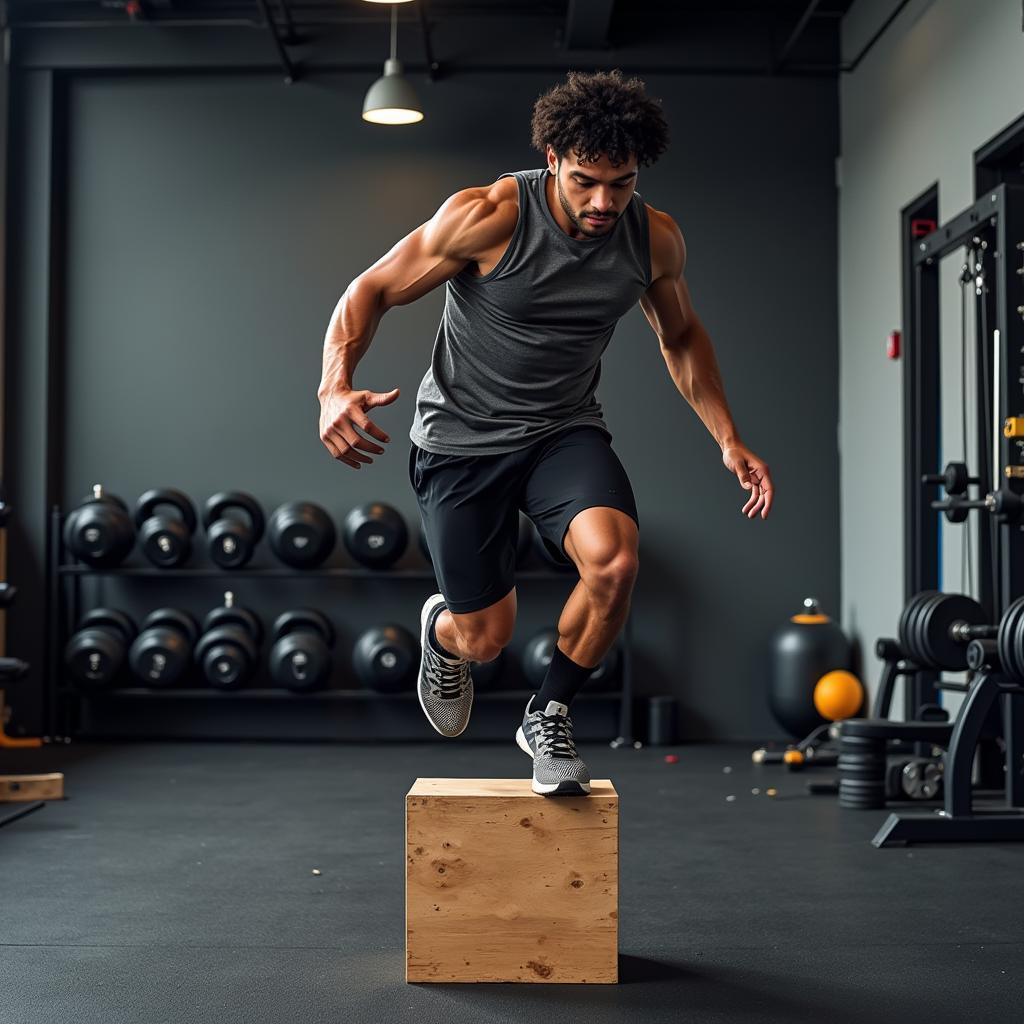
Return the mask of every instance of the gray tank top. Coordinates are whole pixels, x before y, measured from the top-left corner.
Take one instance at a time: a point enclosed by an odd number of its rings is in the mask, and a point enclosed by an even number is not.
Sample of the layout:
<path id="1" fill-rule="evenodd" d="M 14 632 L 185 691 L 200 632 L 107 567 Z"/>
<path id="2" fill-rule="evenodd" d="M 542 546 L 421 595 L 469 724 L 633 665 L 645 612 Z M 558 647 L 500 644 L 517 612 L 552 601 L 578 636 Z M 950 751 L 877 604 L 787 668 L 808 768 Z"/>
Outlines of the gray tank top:
<path id="1" fill-rule="evenodd" d="M 637 192 L 610 231 L 597 239 L 572 239 L 556 224 L 545 195 L 546 168 L 511 172 L 518 182 L 519 215 L 511 241 L 498 263 L 486 276 L 476 276 L 464 270 L 446 282 L 446 300 L 429 367 L 420 384 L 409 438 L 422 449 L 440 454 L 497 454 L 518 450 L 565 429 L 585 425 L 600 427 L 611 439 L 595 392 L 601 376 L 601 359 L 618 320 L 637 303 L 651 282 L 649 228 L 646 207 Z"/>

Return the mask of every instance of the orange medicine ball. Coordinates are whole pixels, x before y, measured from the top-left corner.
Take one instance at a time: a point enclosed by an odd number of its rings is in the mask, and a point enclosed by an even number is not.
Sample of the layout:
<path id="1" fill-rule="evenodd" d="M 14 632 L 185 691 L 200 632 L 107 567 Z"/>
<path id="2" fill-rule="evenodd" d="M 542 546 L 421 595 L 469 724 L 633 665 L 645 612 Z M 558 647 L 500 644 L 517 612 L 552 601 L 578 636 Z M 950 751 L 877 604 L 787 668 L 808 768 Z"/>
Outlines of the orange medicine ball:
<path id="1" fill-rule="evenodd" d="M 822 676 L 816 684 L 813 695 L 814 705 L 819 714 L 827 720 L 834 721 L 850 718 L 860 710 L 864 699 L 864 689 L 858 678 L 847 670 L 833 670 Z"/>

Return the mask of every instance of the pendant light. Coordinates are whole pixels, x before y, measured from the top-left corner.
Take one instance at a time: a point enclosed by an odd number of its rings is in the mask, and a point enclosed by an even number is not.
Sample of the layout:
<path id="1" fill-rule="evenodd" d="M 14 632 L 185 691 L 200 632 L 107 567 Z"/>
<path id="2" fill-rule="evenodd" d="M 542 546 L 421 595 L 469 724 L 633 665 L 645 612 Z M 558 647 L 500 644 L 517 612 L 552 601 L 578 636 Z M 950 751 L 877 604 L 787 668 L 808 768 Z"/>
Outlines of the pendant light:
<path id="1" fill-rule="evenodd" d="M 424 116 L 414 89 L 404 77 L 402 65 L 397 58 L 397 10 L 392 2 L 391 55 L 384 65 L 384 73 L 368 90 L 364 99 L 362 118 L 369 122 L 381 124 L 408 124 L 422 121 Z"/>

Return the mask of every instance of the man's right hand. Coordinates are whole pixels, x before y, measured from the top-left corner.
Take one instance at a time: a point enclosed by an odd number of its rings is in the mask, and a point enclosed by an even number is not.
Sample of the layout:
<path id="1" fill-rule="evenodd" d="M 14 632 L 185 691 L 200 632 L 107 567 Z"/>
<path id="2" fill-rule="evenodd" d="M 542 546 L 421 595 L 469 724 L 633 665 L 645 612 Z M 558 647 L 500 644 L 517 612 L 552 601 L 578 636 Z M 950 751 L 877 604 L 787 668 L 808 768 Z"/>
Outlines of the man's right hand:
<path id="1" fill-rule="evenodd" d="M 367 390 L 335 389 L 321 395 L 320 438 L 334 458 L 356 469 L 363 463 L 371 463 L 373 459 L 364 453 L 383 454 L 385 449 L 357 432 L 356 427 L 385 444 L 390 440 L 387 434 L 366 415 L 369 409 L 393 403 L 399 396 L 399 388 L 385 393 L 380 393 Z"/>

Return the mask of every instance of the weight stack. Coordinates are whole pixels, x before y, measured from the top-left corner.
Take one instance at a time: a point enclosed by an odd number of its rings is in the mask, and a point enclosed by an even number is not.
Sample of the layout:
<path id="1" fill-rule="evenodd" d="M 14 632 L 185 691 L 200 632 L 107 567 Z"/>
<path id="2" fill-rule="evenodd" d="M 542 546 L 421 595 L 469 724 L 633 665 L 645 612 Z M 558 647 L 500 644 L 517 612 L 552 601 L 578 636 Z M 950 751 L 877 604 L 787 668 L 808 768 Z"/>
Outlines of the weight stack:
<path id="1" fill-rule="evenodd" d="M 848 736 L 844 732 L 841 736 L 838 760 L 839 782 L 839 803 L 841 807 L 853 809 L 879 809 L 885 806 L 886 756 L 886 743 L 884 739 L 856 736 Z"/>

